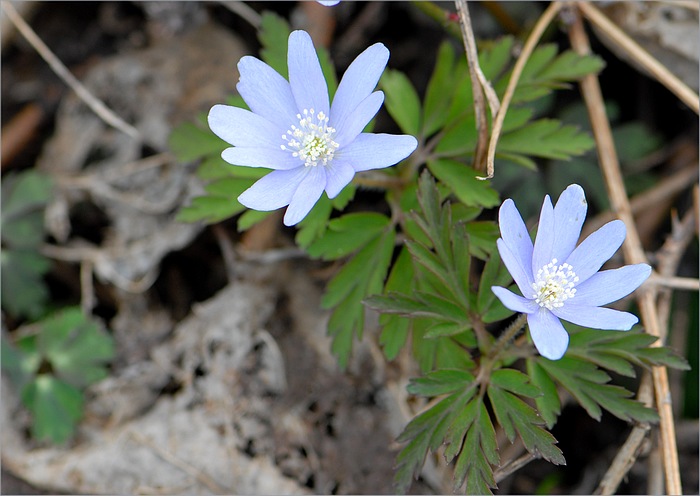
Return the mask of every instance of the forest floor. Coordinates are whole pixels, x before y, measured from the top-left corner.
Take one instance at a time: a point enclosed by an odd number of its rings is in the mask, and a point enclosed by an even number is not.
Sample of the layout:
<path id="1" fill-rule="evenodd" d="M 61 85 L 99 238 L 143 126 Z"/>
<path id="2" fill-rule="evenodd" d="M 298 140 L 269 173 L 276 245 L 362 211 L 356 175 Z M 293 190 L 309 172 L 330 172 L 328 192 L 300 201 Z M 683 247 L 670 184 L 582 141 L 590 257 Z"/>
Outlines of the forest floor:
<path id="1" fill-rule="evenodd" d="M 336 266 L 308 259 L 293 245 L 293 230 L 283 228 L 277 214 L 243 235 L 230 220 L 210 226 L 177 222 L 177 211 L 203 191 L 192 164 L 178 164 L 168 152 L 168 138 L 173 128 L 198 116 L 235 93 L 234 68 L 241 56 L 259 51 L 255 30 L 242 16 L 218 2 L 102 2 L 28 2 L 14 4 L 43 41 L 91 92 L 149 139 L 146 146 L 103 123 L 53 71 L 22 36 L 2 19 L 2 175 L 33 168 L 50 174 L 58 187 L 45 216 L 53 266 L 46 276 L 54 305 L 89 305 L 115 338 L 116 356 L 108 378 L 90 388 L 77 438 L 61 448 L 39 444 L 28 438 L 28 417 L 6 377 L 2 384 L 2 494 L 78 493 L 241 494 L 391 494 L 397 444 L 394 440 L 419 407 L 404 387 L 419 370 L 407 354 L 387 363 L 373 333 L 356 345 L 347 371 L 340 371 L 326 335 L 327 314 L 320 306 L 323 289 Z M 366 46 L 381 39 L 391 50 L 391 67 L 403 69 L 422 92 L 434 65 L 433 54 L 445 35 L 441 26 L 404 2 L 344 2 L 336 10 L 293 2 L 249 2 L 256 12 L 269 7 L 294 24 L 329 36 L 331 54 L 341 70 Z M 629 425 L 606 413 L 599 423 L 571 403 L 552 432 L 569 462 L 561 468 L 538 459 L 499 483 L 499 494 L 591 494 L 630 431 Z M 697 117 L 655 83 L 597 42 L 595 47 L 609 65 L 602 79 L 606 95 L 618 106 L 620 118 L 653 128 L 664 144 L 655 156 L 637 164 L 651 174 L 645 184 L 697 161 Z M 684 492 L 698 494 L 698 405 L 686 391 L 693 379 L 672 371 L 671 381 Z M 657 436 L 655 430 L 619 490 L 621 494 L 645 494 L 653 484 Z M 669 211 L 693 202 L 689 186 L 684 193 L 652 207 L 643 233 L 645 246 L 658 247 L 655 238 L 668 224 Z M 451 493 L 451 470 L 430 456 L 411 494 Z M 675 302 L 679 329 L 671 339 L 672 346 L 697 347 L 681 327 L 691 321 L 697 293 L 681 293 Z M 508 31 L 490 12 L 476 5 L 473 12 L 478 38 L 495 38 Z M 510 14 L 525 32 L 541 11 L 513 6 Z M 681 273 L 697 277 L 697 249 L 692 247 L 679 265 Z M 13 335 L 23 322 L 3 316 L 3 331 Z M 370 205 L 378 199 L 369 191 L 358 199 Z M 503 182 L 504 199 L 515 186 Z"/>

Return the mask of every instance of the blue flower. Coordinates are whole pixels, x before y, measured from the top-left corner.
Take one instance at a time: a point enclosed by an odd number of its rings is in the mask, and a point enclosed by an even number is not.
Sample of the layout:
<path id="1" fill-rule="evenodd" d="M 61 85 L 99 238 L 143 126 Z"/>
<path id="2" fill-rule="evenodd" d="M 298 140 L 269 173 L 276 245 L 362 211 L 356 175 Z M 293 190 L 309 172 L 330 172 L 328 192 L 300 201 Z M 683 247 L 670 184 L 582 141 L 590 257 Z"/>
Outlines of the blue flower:
<path id="1" fill-rule="evenodd" d="M 210 129 L 218 136 L 234 146 L 222 151 L 222 159 L 234 165 L 275 169 L 237 197 L 240 203 L 251 209 L 269 211 L 288 206 L 284 218 L 285 226 L 295 225 L 303 219 L 325 191 L 333 199 L 353 178 L 357 172 L 388 167 L 404 159 L 416 149 L 417 141 L 413 136 L 361 133 L 383 104 L 384 96 L 381 91 L 373 91 L 388 61 L 389 51 L 381 42 L 373 45 L 360 54 L 348 68 L 341 81 L 331 106 L 327 86 L 310 36 L 305 31 L 294 31 L 289 35 L 288 52 L 289 82 L 266 64 L 255 57 L 245 56 L 238 63 L 240 79 L 236 87 L 251 111 L 224 105 L 215 105 L 210 111 L 208 118 Z"/>
<path id="2" fill-rule="evenodd" d="M 541 355 L 552 360 L 559 360 L 568 348 L 569 336 L 559 319 L 565 320 L 581 326 L 599 329 L 629 330 L 639 319 L 630 313 L 602 307 L 631 293 L 649 277 L 652 268 L 646 264 L 631 265 L 612 270 L 598 271 L 601 267 L 620 247 L 626 236 L 626 227 L 620 219 L 609 222 L 576 246 L 587 211 L 587 205 L 583 189 L 577 185 L 571 185 L 561 195 L 554 208 L 548 195 L 544 198 L 534 247 L 523 220 L 511 199 L 504 202 L 499 211 L 499 224 L 501 236 L 497 241 L 499 253 L 523 296 L 519 296 L 502 287 L 492 287 L 493 291 L 505 306 L 513 311 L 525 313 L 533 342 Z"/>

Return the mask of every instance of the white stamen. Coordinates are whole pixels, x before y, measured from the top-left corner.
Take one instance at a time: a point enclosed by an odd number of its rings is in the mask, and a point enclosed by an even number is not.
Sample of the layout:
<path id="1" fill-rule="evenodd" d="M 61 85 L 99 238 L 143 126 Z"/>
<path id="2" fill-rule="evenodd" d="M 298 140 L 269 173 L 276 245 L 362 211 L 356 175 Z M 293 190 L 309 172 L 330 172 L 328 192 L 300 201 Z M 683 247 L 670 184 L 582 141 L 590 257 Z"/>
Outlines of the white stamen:
<path id="1" fill-rule="evenodd" d="M 336 132 L 335 128 L 328 126 L 329 117 L 322 112 L 316 114 L 314 109 L 304 109 L 303 114 L 297 114 L 299 127 L 293 125 L 281 138 L 287 143 L 281 145 L 281 149 L 290 151 L 294 157 L 298 157 L 306 167 L 320 165 L 326 165 L 332 161 L 335 152 L 339 145 L 333 139 Z"/>
<path id="2" fill-rule="evenodd" d="M 532 296 L 539 305 L 548 309 L 559 308 L 563 306 L 565 301 L 574 297 L 576 290 L 574 287 L 579 280 L 574 271 L 572 266 L 566 263 L 559 266 L 556 258 L 549 263 L 542 267 L 537 273 L 532 287 L 535 292 Z"/>

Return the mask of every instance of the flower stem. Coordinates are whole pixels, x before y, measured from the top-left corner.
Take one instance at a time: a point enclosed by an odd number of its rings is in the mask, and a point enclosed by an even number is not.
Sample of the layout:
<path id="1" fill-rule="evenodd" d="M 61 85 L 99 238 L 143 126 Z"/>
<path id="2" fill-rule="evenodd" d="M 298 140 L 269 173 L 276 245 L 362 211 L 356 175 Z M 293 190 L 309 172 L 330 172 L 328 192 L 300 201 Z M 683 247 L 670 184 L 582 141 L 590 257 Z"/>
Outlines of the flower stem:
<path id="1" fill-rule="evenodd" d="M 502 350 L 515 336 L 525 325 L 527 321 L 527 314 L 520 314 L 503 332 L 494 346 L 489 352 L 489 356 L 495 359 Z"/>

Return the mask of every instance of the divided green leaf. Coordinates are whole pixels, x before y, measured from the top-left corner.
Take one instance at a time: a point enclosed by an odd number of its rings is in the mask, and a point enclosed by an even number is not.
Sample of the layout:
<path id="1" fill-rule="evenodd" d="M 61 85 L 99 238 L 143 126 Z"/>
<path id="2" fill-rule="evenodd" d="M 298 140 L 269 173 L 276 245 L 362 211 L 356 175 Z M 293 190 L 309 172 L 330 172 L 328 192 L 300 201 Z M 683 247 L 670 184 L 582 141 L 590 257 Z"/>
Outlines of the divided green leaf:
<path id="1" fill-rule="evenodd" d="M 610 376 L 593 363 L 567 355 L 560 360 L 552 361 L 542 357 L 533 358 L 543 370 L 553 381 L 563 386 L 589 414 L 593 419 L 600 420 L 603 408 L 624 421 L 651 422 L 658 422 L 658 416 L 656 412 L 631 398 L 633 394 L 625 388 L 609 384 Z"/>
<path id="2" fill-rule="evenodd" d="M 347 364 L 352 346 L 353 336 L 362 337 L 364 326 L 364 308 L 361 302 L 369 295 L 381 292 L 389 267 L 394 249 L 395 231 L 392 226 L 380 232 L 354 255 L 333 278 L 327 286 L 322 302 L 323 308 L 334 308 L 328 323 L 328 333 L 333 338 L 332 351 L 338 358 L 339 364 L 343 369 Z"/>

